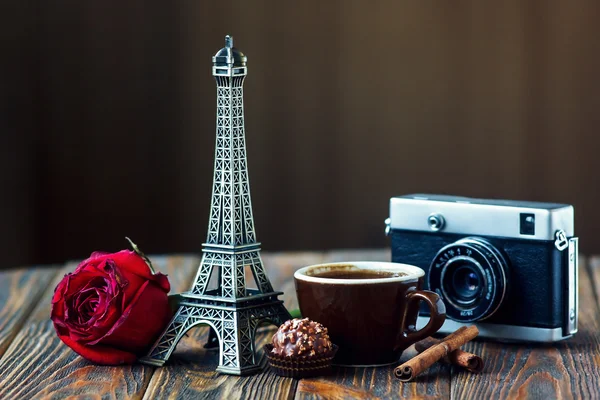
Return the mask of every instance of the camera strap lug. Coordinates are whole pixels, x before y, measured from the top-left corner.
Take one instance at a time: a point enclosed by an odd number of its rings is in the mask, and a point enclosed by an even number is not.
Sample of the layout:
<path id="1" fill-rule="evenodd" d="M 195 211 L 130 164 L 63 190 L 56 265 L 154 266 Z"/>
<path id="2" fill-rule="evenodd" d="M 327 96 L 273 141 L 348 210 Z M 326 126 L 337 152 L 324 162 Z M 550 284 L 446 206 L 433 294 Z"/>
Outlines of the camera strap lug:
<path id="1" fill-rule="evenodd" d="M 389 236 L 391 229 L 391 218 L 386 218 L 385 221 L 385 226 L 386 224 L 385 231 L 385 235 L 388 236 Z"/>
<path id="2" fill-rule="evenodd" d="M 564 250 L 569 246 L 569 242 L 566 235 L 565 231 L 561 229 L 556 231 L 555 236 L 556 239 L 554 243 L 556 248 L 560 251 Z"/>

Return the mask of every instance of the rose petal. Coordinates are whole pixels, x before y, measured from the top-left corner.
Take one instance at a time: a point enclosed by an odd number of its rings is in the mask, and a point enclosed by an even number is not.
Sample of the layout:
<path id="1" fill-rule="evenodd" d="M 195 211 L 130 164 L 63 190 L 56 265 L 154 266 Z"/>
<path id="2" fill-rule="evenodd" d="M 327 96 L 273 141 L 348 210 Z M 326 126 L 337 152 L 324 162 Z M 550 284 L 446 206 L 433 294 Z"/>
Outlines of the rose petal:
<path id="1" fill-rule="evenodd" d="M 69 275 L 65 275 L 59 283 L 55 289 L 52 300 L 51 305 L 51 319 L 55 322 L 59 322 L 63 325 L 65 324 L 63 322 L 65 314 L 65 308 L 63 299 L 65 292 L 68 288 L 70 277 Z"/>
<path id="2" fill-rule="evenodd" d="M 72 274 L 67 274 L 56 287 L 52 302 L 51 316 L 55 329 L 62 341 L 84 357 L 99 364 L 118 364 L 135 360 L 135 354 L 141 355 L 154 341 L 169 321 L 172 312 L 168 304 L 167 294 L 170 289 L 170 285 L 166 276 L 162 274 L 153 274 L 142 257 L 132 251 L 125 250 L 112 254 L 96 252 L 91 254 L 89 258 L 80 263 Z"/>
<path id="3" fill-rule="evenodd" d="M 131 364 L 136 361 L 137 357 L 134 353 L 114 348 L 109 346 L 97 345 L 92 346 L 79 343 L 68 336 L 59 334 L 59 338 L 69 347 L 84 358 L 97 364 L 104 365 L 110 365 Z"/>
<path id="4" fill-rule="evenodd" d="M 114 284 L 114 278 L 99 276 L 94 276 L 88 271 L 84 271 L 72 276 L 71 279 L 78 284 L 71 285 L 69 291 L 64 295 L 64 300 L 66 304 L 66 310 L 65 319 L 73 321 L 78 320 L 79 316 L 77 310 L 84 294 L 93 291 L 105 293 L 108 299 L 117 298 L 120 294 L 120 287 Z M 107 310 L 105 303 L 102 303 L 93 319 L 102 319 Z M 69 316 L 67 311 L 73 311 L 76 315 Z M 85 278 L 88 281 L 83 285 Z"/>
<path id="5" fill-rule="evenodd" d="M 167 275 L 161 273 L 161 272 L 157 272 L 152 276 L 154 277 L 154 281 L 162 288 L 165 293 L 168 293 L 170 290 L 170 283 L 168 279 Z"/>
<path id="6" fill-rule="evenodd" d="M 91 260 L 103 257 L 104 256 L 108 255 L 111 253 L 100 251 L 93 251 L 88 259 L 89 260 Z"/>
<path id="7" fill-rule="evenodd" d="M 76 294 L 82 290 L 87 287 L 98 285 L 98 281 L 104 278 L 97 273 L 92 271 L 83 270 L 77 273 L 68 274 L 68 285 L 64 293 L 65 299 L 70 297 Z"/>
<path id="8" fill-rule="evenodd" d="M 124 276 L 129 276 L 129 274 L 134 274 L 144 279 L 154 281 L 158 283 L 167 294 L 170 290 L 170 285 L 167 278 L 164 274 L 160 273 L 153 274 L 149 266 L 146 264 L 145 260 L 134 252 L 126 250 L 113 254 L 112 258 L 119 267 Z"/>
<path id="9" fill-rule="evenodd" d="M 97 313 L 84 325 L 72 323 L 67 324 L 69 329 L 70 327 L 69 336 L 74 340 L 85 343 L 95 343 L 110 331 L 122 316 L 120 304 L 120 295 L 109 300 L 108 304 L 102 306 L 105 310 L 101 313 Z"/>
<path id="10" fill-rule="evenodd" d="M 168 303 L 168 298 L 162 289 L 152 282 L 146 282 L 120 318 L 106 335 L 98 340 L 90 343 L 96 343 L 114 346 L 122 349 L 126 349 L 140 354 L 150 346 L 164 329 L 173 315 Z"/>
<path id="11" fill-rule="evenodd" d="M 52 303 L 56 303 L 58 301 L 63 297 L 66 290 L 67 290 L 71 274 L 65 274 L 63 278 L 58 284 L 55 289 L 53 294 Z"/>
<path id="12" fill-rule="evenodd" d="M 116 253 L 107 253 L 95 252 L 87 259 L 80 263 L 76 270 L 76 272 L 81 269 L 85 268 L 88 264 L 97 266 L 107 259 L 112 259 L 119 268 L 122 274 L 128 279 L 130 279 L 132 274 L 138 277 L 157 282 L 166 292 L 169 292 L 170 286 L 167 277 L 160 273 L 153 274 L 149 267 L 146 263 L 143 258 L 133 251 L 127 250 L 123 250 Z"/>
<path id="13" fill-rule="evenodd" d="M 97 293 L 82 293 L 82 296 L 78 296 L 78 299 L 75 305 L 78 315 L 80 321 L 84 323 L 88 321 L 93 317 L 96 310 L 97 304 L 99 299 Z"/>

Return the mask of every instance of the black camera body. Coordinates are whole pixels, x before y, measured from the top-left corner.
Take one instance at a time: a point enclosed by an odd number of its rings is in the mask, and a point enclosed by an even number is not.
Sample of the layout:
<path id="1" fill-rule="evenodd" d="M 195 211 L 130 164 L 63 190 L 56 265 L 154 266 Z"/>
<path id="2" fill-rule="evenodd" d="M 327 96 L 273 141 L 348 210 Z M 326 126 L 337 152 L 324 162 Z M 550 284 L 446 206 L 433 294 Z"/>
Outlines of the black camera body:
<path id="1" fill-rule="evenodd" d="M 463 325 L 476 324 L 480 331 L 480 336 L 502 340 L 552 342 L 571 337 L 577 330 L 578 301 L 577 296 L 578 239 L 574 235 L 574 211 L 571 205 L 560 204 L 474 199 L 461 197 L 421 194 L 416 194 L 391 198 L 387 232 L 391 238 L 392 262 L 416 265 L 425 271 L 425 288 L 437 292 L 446 304 L 447 320 L 440 332 L 449 334 Z M 428 314 L 424 308 L 421 314 Z"/>

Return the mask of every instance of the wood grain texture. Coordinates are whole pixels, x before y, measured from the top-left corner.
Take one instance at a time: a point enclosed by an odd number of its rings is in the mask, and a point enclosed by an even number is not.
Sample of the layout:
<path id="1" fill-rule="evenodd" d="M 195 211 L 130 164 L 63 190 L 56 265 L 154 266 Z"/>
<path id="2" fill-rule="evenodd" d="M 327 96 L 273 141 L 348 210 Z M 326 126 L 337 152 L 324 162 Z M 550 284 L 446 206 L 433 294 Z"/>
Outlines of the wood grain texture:
<path id="1" fill-rule="evenodd" d="M 568 341 L 551 345 L 520 345 L 477 342 L 467 344 L 463 349 L 482 356 L 487 366 L 481 374 L 472 374 L 450 365 L 437 363 L 413 382 L 403 383 L 393 377 L 393 366 L 376 368 L 335 368 L 332 376 L 295 380 L 274 375 L 267 369 L 261 373 L 245 377 L 222 375 L 215 372 L 218 362 L 218 352 L 203 349 L 209 330 L 205 327 L 194 328 L 180 343 L 169 363 L 164 367 L 156 369 L 141 365 L 114 367 L 96 366 L 84 360 L 60 342 L 49 319 L 49 301 L 55 285 L 75 265 L 69 265 L 59 270 L 42 295 L 40 301 L 27 318 L 27 310 L 15 311 L 13 294 L 18 297 L 38 287 L 34 276 L 27 276 L 28 270 L 8 272 L 12 277 L 10 286 L 22 288 L 7 295 L 2 310 L 11 309 L 10 313 L 2 311 L 0 321 L 9 314 L 22 313 L 23 325 L 10 344 L 0 362 L 0 399 L 43 398 L 142 398 L 296 398 L 300 399 L 417 398 L 600 398 L 598 383 L 600 378 L 600 258 L 593 258 L 587 265 L 583 259 L 580 274 L 580 310 L 579 333 Z M 362 260 L 389 261 L 389 250 L 360 251 L 342 250 L 322 253 L 263 253 L 263 261 L 274 288 L 286 292 L 282 298 L 288 307 L 297 307 L 292 273 L 299 267 L 324 262 Z M 199 264 L 197 257 L 151 257 L 157 269 L 169 274 L 174 293 L 187 290 Z M 276 327 L 263 327 L 258 330 L 256 344 L 259 349 L 270 340 Z M 412 346 L 401 357 L 401 363 L 417 354 Z M 268 366 L 261 349 L 257 354 L 261 365 Z M 0 326 L 0 338 L 5 337 L 8 323 Z M 8 280 L 2 278 L 0 285 L 7 285 Z"/>
<path id="2" fill-rule="evenodd" d="M 593 295 L 600 309 L 600 256 L 594 256 L 596 257 L 591 257 L 587 265 L 588 267 L 588 272 L 590 275 L 591 284 L 593 291 Z"/>
<path id="3" fill-rule="evenodd" d="M 307 266 L 326 262 L 326 257 L 325 253 L 319 252 L 294 252 L 272 253 L 267 252 L 262 254 L 263 264 L 271 282 L 276 290 L 281 290 L 277 288 L 280 284 L 288 282 L 292 279 L 294 272 L 298 269 Z"/>
<path id="4" fill-rule="evenodd" d="M 296 394 L 296 399 L 317 399 L 321 398 L 334 399 L 396 399 L 401 397 L 425 399 L 449 398 L 450 394 L 450 366 L 442 363 L 437 363 L 417 377 L 413 382 L 403 383 L 394 376 L 394 369 L 397 365 L 373 368 L 356 368 L 334 367 L 334 372 L 332 376 L 304 379 L 299 382 Z M 408 360 L 417 354 L 412 345 L 402 355 L 398 364 Z"/>
<path id="5" fill-rule="evenodd" d="M 39 303 L 11 344 L 0 364 L 0 398 L 14 399 L 19 398 L 63 398 L 71 396 L 83 396 L 87 398 L 105 398 L 134 399 L 142 397 L 154 368 L 142 365 L 135 365 L 115 367 L 97 366 L 83 359 L 62 343 L 55 333 L 53 326 L 49 318 L 51 297 L 55 287 L 65 273 L 73 271 L 75 265 L 71 264 L 63 268 L 42 296 Z M 190 284 L 188 279 L 196 270 L 200 259 L 193 257 L 151 257 L 156 269 L 169 275 L 173 291 L 187 290 Z"/>
<path id="6" fill-rule="evenodd" d="M 290 378 L 280 377 L 270 372 L 267 368 L 267 360 L 261 347 L 271 340 L 276 327 L 260 328 L 257 332 L 256 344 L 258 349 L 257 355 L 260 365 L 266 370 L 257 374 L 243 377 L 219 374 L 215 370 L 218 365 L 218 352 L 213 350 L 207 351 L 202 346 L 206 342 L 208 329 L 202 326 L 190 330 L 188 336 L 182 339 L 167 365 L 156 370 L 146 392 L 144 399 L 166 398 L 173 399 L 201 398 L 208 399 L 266 399 L 289 398 L 296 390 L 296 381 Z"/>
<path id="7" fill-rule="evenodd" d="M 485 367 L 481 374 L 471 374 L 454 367 L 452 373 L 452 399 L 475 398 L 481 399 L 530 398 L 552 399 L 557 398 L 600 398 L 600 390 L 598 384 L 600 380 L 600 357 L 598 352 L 600 348 L 600 309 L 595 299 L 590 276 L 582 258 L 580 267 L 579 286 L 580 303 L 579 312 L 579 331 L 573 338 L 554 344 L 542 344 L 526 345 L 485 342 L 472 342 L 463 347 L 464 350 L 480 355 L 484 359 Z"/>
<path id="8" fill-rule="evenodd" d="M 275 290 L 285 292 L 281 298 L 284 302 L 285 307 L 289 310 L 294 310 L 299 308 L 296 295 L 293 275 L 296 270 L 303 267 L 316 264 L 327 262 L 327 255 L 322 252 L 293 252 L 289 253 L 264 253 L 262 256 L 266 271 Z"/>
<path id="9" fill-rule="evenodd" d="M 42 294 L 54 276 L 56 275 L 58 268 L 32 268 L 28 269 L 10 270 L 0 272 L 0 359 L 17 333 L 21 329 L 22 325 L 38 302 Z"/>

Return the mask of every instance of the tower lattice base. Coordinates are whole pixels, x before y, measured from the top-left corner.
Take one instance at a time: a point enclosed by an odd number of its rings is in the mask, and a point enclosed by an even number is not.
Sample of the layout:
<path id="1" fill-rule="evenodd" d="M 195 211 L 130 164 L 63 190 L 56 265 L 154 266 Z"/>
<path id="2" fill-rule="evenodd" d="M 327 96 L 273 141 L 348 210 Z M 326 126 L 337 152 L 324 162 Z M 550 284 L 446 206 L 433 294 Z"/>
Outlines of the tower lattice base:
<path id="1" fill-rule="evenodd" d="M 178 311 L 161 337 L 146 356 L 139 360 L 143 363 L 161 367 L 170 356 L 179 341 L 188 330 L 199 324 L 208 324 L 218 336 L 220 352 L 218 372 L 239 375 L 246 375 L 257 371 L 261 367 L 256 363 L 255 352 L 255 332 L 258 325 L 262 322 L 268 321 L 278 326 L 284 323 L 291 316 L 277 297 L 282 292 L 272 292 L 267 294 L 249 293 L 248 297 L 231 300 L 216 300 L 214 296 L 208 295 L 196 295 L 188 293 L 181 294 L 181 299 Z"/>

